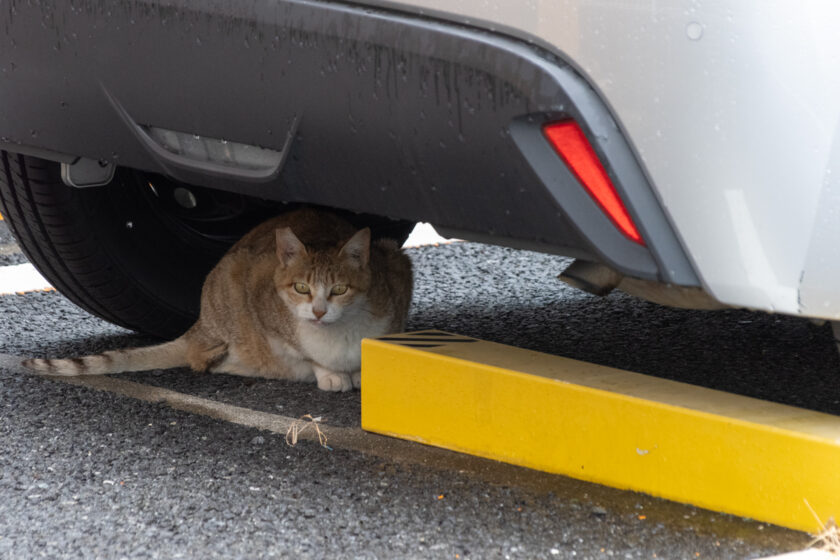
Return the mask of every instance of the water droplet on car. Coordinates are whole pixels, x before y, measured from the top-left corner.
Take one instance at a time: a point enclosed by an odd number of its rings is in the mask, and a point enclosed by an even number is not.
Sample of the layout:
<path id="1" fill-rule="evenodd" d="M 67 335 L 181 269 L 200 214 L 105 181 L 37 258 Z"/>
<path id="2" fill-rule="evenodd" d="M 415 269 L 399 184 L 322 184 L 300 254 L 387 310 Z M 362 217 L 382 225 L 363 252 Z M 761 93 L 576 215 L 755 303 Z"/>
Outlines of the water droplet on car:
<path id="1" fill-rule="evenodd" d="M 693 21 L 686 25 L 686 34 L 689 39 L 693 41 L 697 41 L 701 39 L 703 35 L 703 26 L 699 22 Z"/>

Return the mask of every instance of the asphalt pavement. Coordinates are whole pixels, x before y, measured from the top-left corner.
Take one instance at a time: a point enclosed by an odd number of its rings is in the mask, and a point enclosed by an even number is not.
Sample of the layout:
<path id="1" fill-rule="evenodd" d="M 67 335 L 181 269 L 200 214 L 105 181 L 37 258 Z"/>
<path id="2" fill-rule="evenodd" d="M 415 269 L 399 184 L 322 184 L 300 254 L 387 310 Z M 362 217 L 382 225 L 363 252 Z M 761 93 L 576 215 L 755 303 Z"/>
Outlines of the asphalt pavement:
<path id="1" fill-rule="evenodd" d="M 757 558 L 806 546 L 809 536 L 757 522 L 413 444 L 391 445 L 386 438 L 370 435 L 364 445 L 322 447 L 310 439 L 289 447 L 282 433 L 251 427 L 201 413 L 25 374 L 15 366 L 13 356 L 67 356 L 153 342 L 88 315 L 53 291 L 1 297 L 0 427 L 0 558 L 599 558 Z M 409 329 L 434 328 L 840 415 L 840 362 L 829 329 L 800 319 L 742 311 L 697 312 L 667 309 L 617 293 L 600 299 L 565 286 L 555 278 L 567 263 L 564 258 L 469 243 L 409 249 L 417 273 Z M 174 371 L 123 374 L 118 378 L 215 402 L 284 417 L 321 416 L 329 427 L 359 429 L 359 393 L 324 393 L 311 385 Z"/>

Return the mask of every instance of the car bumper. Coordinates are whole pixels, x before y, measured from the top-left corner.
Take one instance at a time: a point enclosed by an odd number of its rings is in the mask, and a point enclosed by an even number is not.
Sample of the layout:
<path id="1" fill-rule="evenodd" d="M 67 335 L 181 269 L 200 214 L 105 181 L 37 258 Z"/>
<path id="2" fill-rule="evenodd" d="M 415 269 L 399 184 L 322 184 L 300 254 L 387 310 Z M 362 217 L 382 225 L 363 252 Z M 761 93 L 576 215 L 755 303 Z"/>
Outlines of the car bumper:
<path id="1" fill-rule="evenodd" d="M 382 3 L 484 28 L 532 42 L 570 63 L 600 95 L 639 158 L 652 187 L 707 292 L 730 305 L 840 320 L 840 134 L 840 39 L 835 31 L 840 9 L 836 2 L 814 0 L 798 4 L 757 0 L 734 3 L 725 0 L 609 3 L 578 0 L 541 0 L 525 3 L 446 2 L 441 0 Z"/>
<path id="2" fill-rule="evenodd" d="M 60 159 L 78 155 L 274 200 L 301 201 L 427 222 L 469 238 L 549 251 L 603 263 L 629 276 L 691 286 L 699 282 L 629 145 L 601 99 L 571 66 L 552 54 L 506 36 L 391 11 L 333 3 L 259 0 L 251 3 L 127 2 L 105 7 L 96 4 L 18 5 L 0 15 L 5 32 L 0 58 L 1 137 L 5 149 Z M 586 193 L 542 136 L 542 123 L 572 118 L 582 126 L 642 233 L 645 244 L 634 243 L 621 234 Z M 276 173 L 221 166 L 176 154 L 156 141 L 152 130 L 259 148 L 278 154 Z"/>

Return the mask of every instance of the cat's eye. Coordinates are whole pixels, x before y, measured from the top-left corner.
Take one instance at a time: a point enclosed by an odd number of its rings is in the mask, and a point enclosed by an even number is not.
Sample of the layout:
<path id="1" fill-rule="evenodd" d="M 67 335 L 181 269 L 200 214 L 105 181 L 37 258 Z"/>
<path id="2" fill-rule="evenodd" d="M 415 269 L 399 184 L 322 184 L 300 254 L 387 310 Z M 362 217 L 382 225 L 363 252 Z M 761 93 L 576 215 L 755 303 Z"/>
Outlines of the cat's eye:
<path id="1" fill-rule="evenodd" d="M 298 282 L 296 283 L 295 283 L 293 287 L 294 287 L 295 291 L 301 294 L 309 294 L 310 292 L 310 288 L 306 283 Z"/>
<path id="2" fill-rule="evenodd" d="M 338 284 L 333 286 L 330 293 L 337 296 L 342 295 L 346 293 L 348 289 L 348 286 L 343 284 Z"/>

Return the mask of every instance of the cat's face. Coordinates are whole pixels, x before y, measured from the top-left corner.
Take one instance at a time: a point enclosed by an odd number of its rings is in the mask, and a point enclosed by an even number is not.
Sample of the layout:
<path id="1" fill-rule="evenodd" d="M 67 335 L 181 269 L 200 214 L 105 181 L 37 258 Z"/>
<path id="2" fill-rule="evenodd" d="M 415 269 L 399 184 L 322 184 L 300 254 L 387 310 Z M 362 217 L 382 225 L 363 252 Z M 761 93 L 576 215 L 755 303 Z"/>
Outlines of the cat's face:
<path id="1" fill-rule="evenodd" d="M 370 282 L 370 274 L 368 266 L 370 241 L 370 233 L 368 229 L 361 230 L 342 246 L 323 250 L 306 249 L 290 229 L 284 228 L 277 231 L 277 254 L 280 264 L 275 275 L 275 286 L 280 296 L 297 319 L 318 326 L 326 326 L 335 323 L 350 314 L 364 298 Z"/>

